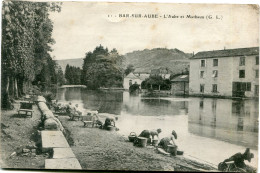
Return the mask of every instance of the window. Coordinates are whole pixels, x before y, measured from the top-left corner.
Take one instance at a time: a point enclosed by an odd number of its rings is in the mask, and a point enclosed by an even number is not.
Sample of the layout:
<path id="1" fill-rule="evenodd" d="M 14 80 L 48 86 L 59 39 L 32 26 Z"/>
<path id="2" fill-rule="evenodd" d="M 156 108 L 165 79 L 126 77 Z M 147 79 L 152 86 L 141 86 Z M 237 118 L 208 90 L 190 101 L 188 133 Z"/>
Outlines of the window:
<path id="1" fill-rule="evenodd" d="M 206 60 L 201 60 L 201 67 L 205 67 L 206 66 L 205 61 Z"/>
<path id="2" fill-rule="evenodd" d="M 213 84 L 212 87 L 212 92 L 217 93 L 217 84 Z"/>
<path id="3" fill-rule="evenodd" d="M 204 78 L 204 71 L 200 71 L 200 78 Z"/>
<path id="4" fill-rule="evenodd" d="M 213 66 L 218 66 L 218 59 L 213 59 Z"/>
<path id="5" fill-rule="evenodd" d="M 215 112 L 216 113 L 217 101 L 218 100 L 214 99 L 212 101 L 212 108 L 213 112 Z"/>
<path id="6" fill-rule="evenodd" d="M 251 83 L 249 82 L 241 82 L 240 85 L 240 89 L 238 90 L 243 91 L 251 91 Z"/>
<path id="7" fill-rule="evenodd" d="M 256 56 L 256 65 L 259 65 L 259 56 Z"/>
<path id="8" fill-rule="evenodd" d="M 204 106 L 204 102 L 202 101 L 200 101 L 200 107 L 202 110 Z"/>
<path id="9" fill-rule="evenodd" d="M 251 84 L 252 83 L 248 82 L 246 84 L 246 91 L 251 91 Z"/>
<path id="10" fill-rule="evenodd" d="M 256 70 L 256 72 L 255 77 L 258 78 L 259 78 L 259 70 Z"/>
<path id="11" fill-rule="evenodd" d="M 200 92 L 203 93 L 204 93 L 204 88 L 205 84 L 200 84 Z"/>
<path id="12" fill-rule="evenodd" d="M 251 109 L 250 105 L 246 105 L 244 108 L 244 112 L 246 116 L 250 116 L 250 109 Z"/>
<path id="13" fill-rule="evenodd" d="M 240 57 L 240 61 L 239 65 L 241 66 L 245 66 L 245 57 Z"/>
<path id="14" fill-rule="evenodd" d="M 239 70 L 239 78 L 245 78 L 245 70 Z"/>
<path id="15" fill-rule="evenodd" d="M 133 85 L 132 84 L 132 80 L 129 80 L 129 86 Z"/>
<path id="16" fill-rule="evenodd" d="M 255 93 L 256 97 L 259 96 L 259 85 L 255 85 Z"/>
<path id="17" fill-rule="evenodd" d="M 240 114 L 240 112 L 242 105 L 241 107 L 241 102 L 232 102 L 232 113 L 236 114 Z"/>
<path id="18" fill-rule="evenodd" d="M 212 77 L 214 78 L 218 77 L 218 70 L 213 70 Z"/>

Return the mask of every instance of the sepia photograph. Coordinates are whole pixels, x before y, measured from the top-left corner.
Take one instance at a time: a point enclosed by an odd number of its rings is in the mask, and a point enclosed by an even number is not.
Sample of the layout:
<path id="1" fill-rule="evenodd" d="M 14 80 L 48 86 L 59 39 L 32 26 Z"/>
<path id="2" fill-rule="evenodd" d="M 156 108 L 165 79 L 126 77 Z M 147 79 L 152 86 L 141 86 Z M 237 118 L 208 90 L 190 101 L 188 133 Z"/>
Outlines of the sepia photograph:
<path id="1" fill-rule="evenodd" d="M 1 43 L 1 111 L 0 168 L 4 170 L 58 171 L 153 171 L 202 172 L 243 172 L 254 173 L 258 172 L 259 92 L 259 4 L 228 4 L 140 2 L 111 2 L 26 0 L 2 0 Z"/>

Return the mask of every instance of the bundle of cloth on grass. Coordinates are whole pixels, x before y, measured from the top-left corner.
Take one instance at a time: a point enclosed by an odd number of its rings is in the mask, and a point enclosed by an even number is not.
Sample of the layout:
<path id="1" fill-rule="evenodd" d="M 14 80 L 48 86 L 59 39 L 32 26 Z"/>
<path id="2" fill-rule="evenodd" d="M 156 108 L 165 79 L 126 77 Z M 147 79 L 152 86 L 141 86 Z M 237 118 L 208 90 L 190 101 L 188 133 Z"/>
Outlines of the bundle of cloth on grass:
<path id="1" fill-rule="evenodd" d="M 54 100 L 53 102 L 52 100 L 52 106 L 54 110 L 55 113 L 67 113 L 67 111 L 68 107 L 67 109 L 68 106 L 61 103 L 58 103 L 58 100 Z"/>
<path id="2" fill-rule="evenodd" d="M 70 103 L 68 107 L 69 115 L 72 121 L 73 120 L 76 118 L 78 118 L 78 121 L 81 117 L 82 119 L 82 112 L 83 112 L 79 107 L 77 103 L 75 106 L 70 105 L 72 104 Z"/>

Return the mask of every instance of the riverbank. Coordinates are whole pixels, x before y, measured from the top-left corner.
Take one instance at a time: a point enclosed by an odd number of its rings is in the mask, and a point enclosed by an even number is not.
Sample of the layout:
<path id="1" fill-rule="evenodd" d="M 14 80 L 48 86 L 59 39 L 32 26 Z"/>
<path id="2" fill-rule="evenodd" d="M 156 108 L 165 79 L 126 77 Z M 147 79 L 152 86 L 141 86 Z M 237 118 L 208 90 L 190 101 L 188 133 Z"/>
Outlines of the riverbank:
<path id="1" fill-rule="evenodd" d="M 58 88 L 88 88 L 84 85 L 63 85 Z"/>
<path id="2" fill-rule="evenodd" d="M 204 164 L 179 156 L 174 157 L 160 154 L 153 148 L 142 148 L 134 147 L 132 143 L 128 142 L 128 140 L 116 132 L 107 131 L 96 128 L 83 127 L 83 123 L 80 121 L 70 121 L 68 116 L 59 116 L 59 119 L 69 135 L 67 135 L 67 139 L 73 151 L 80 163 L 83 169 L 90 170 L 123 170 L 146 171 L 193 171 L 214 170 L 214 168 L 209 165 Z"/>
<path id="3" fill-rule="evenodd" d="M 82 121 L 69 121 L 69 116 L 58 116 L 66 130 L 66 137 L 76 157 L 79 161 L 83 169 L 90 170 L 150 170 L 157 171 L 188 170 L 192 171 L 201 169 L 202 166 L 205 169 L 211 169 L 213 168 L 179 157 L 171 157 L 158 154 L 153 148 L 138 148 L 133 146 L 128 140 L 117 133 L 98 129 L 99 128 L 84 128 Z M 41 116 L 40 112 L 37 106 L 33 104 L 33 110 L 34 112 L 32 118 L 20 117 L 16 114 L 19 107 L 19 100 L 14 105 L 14 109 L 6 111 L 2 109 L 1 116 L 1 168 L 22 169 L 44 169 L 44 161 L 49 158 L 49 154 L 43 154 L 39 151 L 40 147 L 38 145 L 39 144 L 38 132 Z M 30 148 L 35 149 L 35 153 L 32 153 Z M 192 165 L 197 164 L 197 167 Z"/>
<path id="4" fill-rule="evenodd" d="M 50 156 L 47 154 L 42 154 L 38 151 L 37 142 L 39 142 L 37 136 L 38 136 L 37 132 L 40 121 L 41 116 L 39 111 L 36 105 L 33 105 L 33 110 L 34 112 L 32 118 L 30 117 L 25 118 L 17 115 L 17 111 L 19 107 L 19 101 L 14 102 L 14 109 L 6 111 L 7 110 L 1 110 L 1 156 L 0 160 L 1 168 L 24 169 L 44 169 L 44 160 Z"/>

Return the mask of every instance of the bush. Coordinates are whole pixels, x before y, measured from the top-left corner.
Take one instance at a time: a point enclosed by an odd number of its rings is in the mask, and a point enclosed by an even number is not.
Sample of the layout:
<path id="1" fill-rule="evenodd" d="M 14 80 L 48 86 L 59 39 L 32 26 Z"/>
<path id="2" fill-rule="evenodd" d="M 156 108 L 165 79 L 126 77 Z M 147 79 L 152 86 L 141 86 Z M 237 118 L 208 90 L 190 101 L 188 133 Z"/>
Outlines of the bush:
<path id="1" fill-rule="evenodd" d="M 129 92 L 132 93 L 136 91 L 137 89 L 139 91 L 140 90 L 139 86 L 141 85 L 135 84 L 131 85 L 129 88 Z"/>

